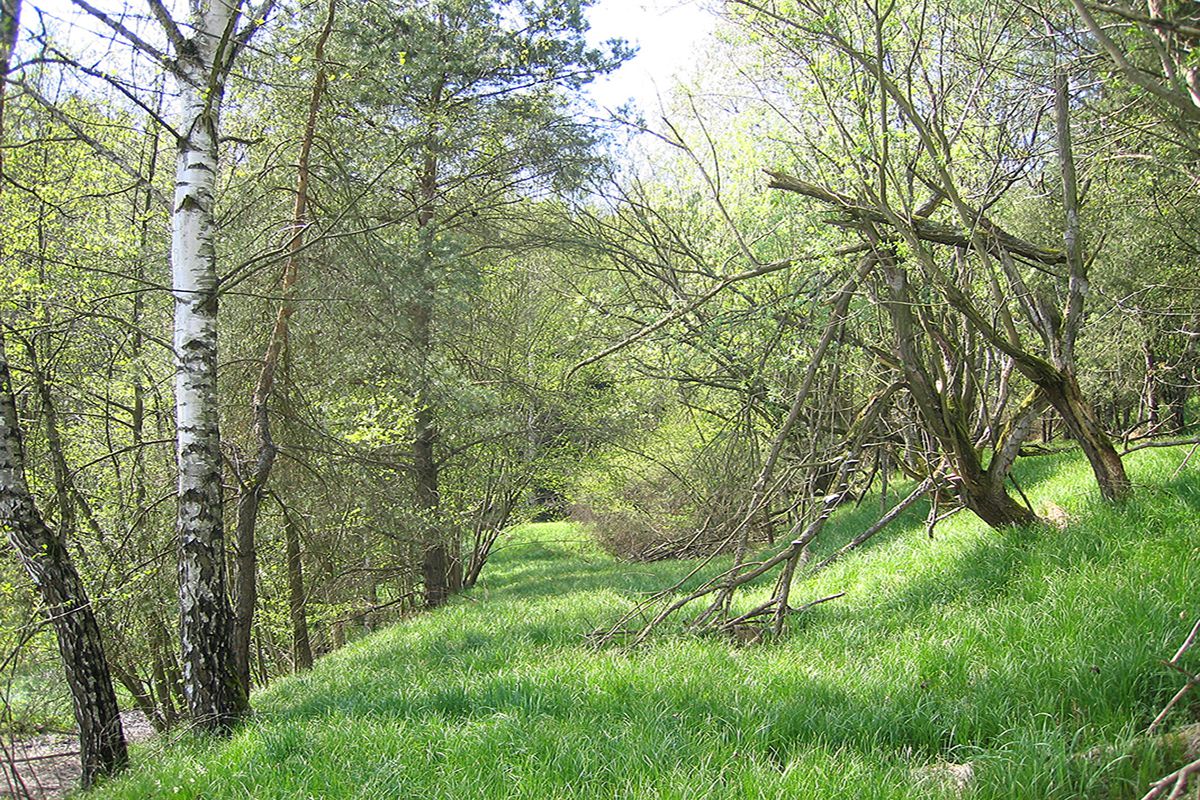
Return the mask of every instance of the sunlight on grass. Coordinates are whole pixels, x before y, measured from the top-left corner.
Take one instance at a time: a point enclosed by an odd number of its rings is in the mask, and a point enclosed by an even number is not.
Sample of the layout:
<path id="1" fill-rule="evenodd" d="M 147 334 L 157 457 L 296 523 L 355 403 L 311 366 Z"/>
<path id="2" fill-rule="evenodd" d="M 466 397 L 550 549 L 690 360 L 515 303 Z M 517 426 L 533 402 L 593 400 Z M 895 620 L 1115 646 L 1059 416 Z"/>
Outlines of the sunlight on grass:
<path id="1" fill-rule="evenodd" d="M 582 636 L 690 570 L 692 563 L 625 564 L 602 554 L 575 525 L 563 523 L 528 526 L 510 534 L 474 591 L 449 607 L 377 633 L 322 659 L 310 674 L 279 682 L 256 697 L 256 717 L 226 743 L 189 740 L 137 750 L 137 770 L 88 797 L 287 798 L 901 798 L 953 796 L 943 783 L 922 777 L 921 766 L 970 761 L 975 777 L 969 796 L 981 798 L 1134 797 L 1177 756 L 1136 739 L 1179 683 L 1158 661 L 1169 656 L 1194 619 L 1200 561 L 1194 520 L 1200 508 L 1200 482 L 1193 467 L 1172 482 L 1181 451 L 1145 451 L 1128 460 L 1139 495 L 1119 508 L 1099 503 L 1080 458 L 1043 457 L 1022 464 L 1017 476 L 1035 503 L 1052 500 L 1077 520 L 1069 528 L 996 533 L 961 513 L 926 537 L 921 508 L 862 550 L 796 588 L 796 602 L 845 590 L 847 596 L 802 615 L 784 642 L 737 649 L 722 639 L 688 637 L 677 625 L 637 650 L 593 650 Z M 830 552 L 879 514 L 877 497 L 841 513 L 819 552 Z"/>

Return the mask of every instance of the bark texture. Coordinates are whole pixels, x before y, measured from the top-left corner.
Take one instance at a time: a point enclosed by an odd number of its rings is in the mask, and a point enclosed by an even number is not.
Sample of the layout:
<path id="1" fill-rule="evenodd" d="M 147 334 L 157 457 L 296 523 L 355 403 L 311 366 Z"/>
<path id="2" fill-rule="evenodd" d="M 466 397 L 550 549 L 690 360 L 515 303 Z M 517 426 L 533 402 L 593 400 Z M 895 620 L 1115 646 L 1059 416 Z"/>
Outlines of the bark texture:
<path id="1" fill-rule="evenodd" d="M 180 96 L 180 122 L 172 221 L 172 267 L 175 310 L 174 341 L 176 368 L 179 569 L 181 616 L 180 629 L 184 690 L 193 724 L 202 730 L 227 731 L 248 711 L 247 695 L 237 679 L 232 611 L 227 597 L 223 516 L 222 475 L 217 397 L 217 317 L 218 295 L 214 213 L 219 115 L 229 57 L 225 52 L 237 17 L 234 8 L 216 1 L 195 16 L 196 36 L 184 41 L 174 69 Z"/>
<path id="2" fill-rule="evenodd" d="M 101 636 L 90 601 L 69 553 L 63 536 L 49 528 L 38 510 L 24 476 L 23 449 L 9 367 L 2 337 L 0 337 L 0 526 L 4 527 L 21 563 L 35 584 L 55 632 L 79 732 L 83 786 L 91 786 L 97 778 L 118 770 L 127 763 L 126 744 Z"/>

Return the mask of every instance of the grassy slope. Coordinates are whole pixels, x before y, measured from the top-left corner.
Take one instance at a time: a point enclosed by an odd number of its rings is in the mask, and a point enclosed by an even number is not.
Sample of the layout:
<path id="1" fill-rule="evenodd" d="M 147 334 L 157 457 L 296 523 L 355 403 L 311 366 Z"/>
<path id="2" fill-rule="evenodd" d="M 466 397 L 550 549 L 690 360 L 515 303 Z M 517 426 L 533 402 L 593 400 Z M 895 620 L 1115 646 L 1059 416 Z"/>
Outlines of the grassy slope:
<path id="1" fill-rule="evenodd" d="M 849 595 L 806 614 L 783 644 L 736 648 L 721 640 L 666 635 L 633 652 L 593 651 L 580 638 L 638 595 L 684 573 L 689 564 L 626 565 L 593 551 L 570 524 L 530 526 L 496 556 L 478 590 L 450 607 L 375 634 L 323 659 L 311 674 L 279 682 L 256 698 L 256 718 L 227 743 L 183 741 L 168 749 L 139 750 L 137 770 L 93 795 L 108 798 L 698 798 L 711 797 L 867 798 L 936 797 L 941 790 L 913 770 L 945 760 L 974 763 L 974 798 L 1140 797 L 1138 789 L 1169 768 L 1173 755 L 1134 739 L 1179 684 L 1157 661 L 1171 654 L 1197 613 L 1200 558 L 1194 520 L 1200 508 L 1200 480 L 1193 466 L 1172 482 L 1180 451 L 1149 451 L 1129 459 L 1139 496 L 1120 510 L 1088 501 L 1086 467 L 1077 459 L 1038 459 L 1022 464 L 1021 479 L 1034 500 L 1052 498 L 1079 519 L 1069 530 L 995 533 L 962 514 L 943 524 L 933 542 L 923 535 L 920 515 L 797 590 L 796 602 L 844 589 Z M 870 503 L 840 515 L 826 550 L 858 531 L 879 509 Z M 1101 757 L 1077 757 L 1097 745 L 1106 747 Z"/>

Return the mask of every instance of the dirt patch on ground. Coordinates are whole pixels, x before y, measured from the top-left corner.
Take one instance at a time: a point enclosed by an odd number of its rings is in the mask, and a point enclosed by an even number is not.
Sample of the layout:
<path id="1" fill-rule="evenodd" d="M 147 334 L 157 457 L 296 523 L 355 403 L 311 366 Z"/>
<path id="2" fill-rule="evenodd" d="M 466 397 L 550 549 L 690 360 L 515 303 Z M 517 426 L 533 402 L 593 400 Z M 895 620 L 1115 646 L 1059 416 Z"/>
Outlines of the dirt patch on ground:
<path id="1" fill-rule="evenodd" d="M 77 738 L 73 735 L 46 734 L 17 742 L 5 749 L 0 758 L 3 775 L 0 779 L 0 798 L 21 798 L 31 800 L 57 800 L 78 788 L 80 773 Z M 122 723 L 127 741 L 133 743 L 144 741 L 156 735 L 145 716 L 139 710 L 121 713 Z"/>

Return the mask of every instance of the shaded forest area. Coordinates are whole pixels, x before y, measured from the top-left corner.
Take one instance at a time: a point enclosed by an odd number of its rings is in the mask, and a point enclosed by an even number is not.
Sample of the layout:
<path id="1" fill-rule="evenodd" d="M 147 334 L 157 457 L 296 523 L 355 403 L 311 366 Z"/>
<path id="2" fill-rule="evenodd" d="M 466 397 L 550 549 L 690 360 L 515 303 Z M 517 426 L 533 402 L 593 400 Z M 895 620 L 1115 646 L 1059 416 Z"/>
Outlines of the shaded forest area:
<path id="1" fill-rule="evenodd" d="M 860 546 L 921 501 L 929 537 L 949 515 L 969 513 L 995 529 L 1064 524 L 1057 504 L 1034 505 L 1013 472 L 1016 462 L 1081 451 L 1096 496 L 1118 506 L 1144 489 L 1130 480 L 1123 457 L 1142 448 L 1194 446 L 1200 375 L 1200 171 L 1200 7 L 1184 0 L 1061 2 L 727 0 L 708 50 L 652 117 L 591 104 L 586 88 L 634 56 L 626 41 L 591 41 L 585 0 L 349 0 L 56 5 L 4 0 L 0 47 L 0 518 L 11 543 L 0 588 L 0 661 L 10 739 L 52 727 L 78 729 L 85 787 L 128 762 L 119 708 L 138 708 L 155 728 L 229 734 L 249 712 L 253 693 L 367 631 L 441 605 L 476 583 L 508 530 L 525 521 L 571 518 L 585 524 L 610 552 L 631 560 L 729 559 L 697 585 L 664 587 L 595 631 L 599 643 L 644 641 L 663 621 L 683 616 L 690 630 L 770 640 L 826 596 L 797 605 L 792 588 Z M 834 551 L 811 557 L 831 515 L 849 503 L 879 504 L 877 518 Z M 747 608 L 745 590 L 774 585 Z M 69 704 L 54 695 L 62 671 Z"/>

